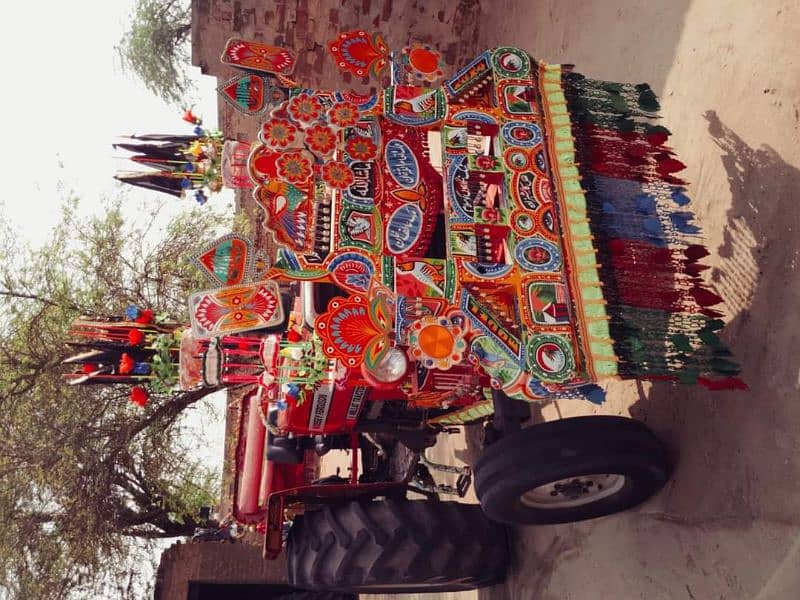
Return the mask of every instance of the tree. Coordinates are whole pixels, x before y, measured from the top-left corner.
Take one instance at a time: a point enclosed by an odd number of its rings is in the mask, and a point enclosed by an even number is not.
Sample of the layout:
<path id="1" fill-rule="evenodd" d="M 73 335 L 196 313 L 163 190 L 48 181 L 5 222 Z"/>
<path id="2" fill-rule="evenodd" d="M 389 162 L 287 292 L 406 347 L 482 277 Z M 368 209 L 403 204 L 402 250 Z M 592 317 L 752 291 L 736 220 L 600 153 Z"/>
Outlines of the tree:
<path id="1" fill-rule="evenodd" d="M 194 87 L 186 72 L 186 66 L 190 63 L 189 40 L 191 29 L 191 8 L 181 0 L 137 0 L 133 13 L 129 30 L 125 32 L 116 49 L 121 59 L 123 68 L 131 71 L 139 77 L 148 89 L 169 103 L 178 104 L 185 101 L 186 96 Z"/>
<path id="2" fill-rule="evenodd" d="M 153 396 L 144 410 L 128 402 L 128 390 L 107 386 L 67 386 L 61 376 L 61 361 L 75 351 L 65 347 L 68 324 L 79 315 L 122 314 L 130 303 L 184 320 L 187 293 L 206 285 L 187 259 L 186 252 L 215 238 L 229 221 L 212 211 L 195 209 L 170 220 L 157 241 L 152 225 L 143 228 L 126 224 L 119 202 L 110 204 L 103 215 L 81 220 L 74 201 L 69 201 L 47 244 L 38 250 L 21 246 L 7 225 L 0 226 L 0 434 L 0 514 L 6 529 L 0 537 L 0 596 L 41 598 L 95 595 L 98 588 L 111 586 L 115 597 L 135 596 L 142 589 L 131 583 L 131 556 L 145 557 L 154 539 L 190 535 L 196 526 L 199 507 L 213 502 L 218 495 L 218 474 L 192 458 L 192 447 L 181 434 L 187 409 L 200 407 L 207 390 Z"/>

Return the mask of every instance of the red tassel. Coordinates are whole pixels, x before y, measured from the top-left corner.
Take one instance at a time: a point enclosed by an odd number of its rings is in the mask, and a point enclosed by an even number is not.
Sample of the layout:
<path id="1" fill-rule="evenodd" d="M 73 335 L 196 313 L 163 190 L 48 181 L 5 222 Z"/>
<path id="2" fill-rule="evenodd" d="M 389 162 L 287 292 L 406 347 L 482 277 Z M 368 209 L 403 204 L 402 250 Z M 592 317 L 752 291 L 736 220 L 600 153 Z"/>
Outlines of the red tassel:
<path id="1" fill-rule="evenodd" d="M 684 253 L 690 260 L 694 261 L 698 261 L 703 258 L 710 254 L 708 250 L 704 246 L 700 245 L 691 245 L 684 249 Z"/>
<path id="2" fill-rule="evenodd" d="M 647 134 L 647 140 L 651 146 L 660 146 L 664 144 L 669 139 L 669 134 L 663 131 L 655 131 Z"/>
<path id="3" fill-rule="evenodd" d="M 712 379 L 702 376 L 698 377 L 698 382 L 706 388 L 712 391 L 729 390 L 737 390 L 748 391 L 749 389 L 746 383 L 737 377 L 729 377 L 722 379 Z"/>
<path id="4" fill-rule="evenodd" d="M 713 292 L 703 287 L 695 286 L 690 292 L 693 297 L 701 307 L 707 307 L 722 303 L 723 299 Z"/>
<path id="5" fill-rule="evenodd" d="M 684 170 L 687 166 L 680 161 L 671 157 L 667 156 L 659 159 L 657 165 L 657 170 L 660 175 L 665 176 Z"/>
<path id="6" fill-rule="evenodd" d="M 699 277 L 703 271 L 711 268 L 707 265 L 696 263 L 689 263 L 684 265 L 684 271 L 689 275 L 693 277 Z"/>

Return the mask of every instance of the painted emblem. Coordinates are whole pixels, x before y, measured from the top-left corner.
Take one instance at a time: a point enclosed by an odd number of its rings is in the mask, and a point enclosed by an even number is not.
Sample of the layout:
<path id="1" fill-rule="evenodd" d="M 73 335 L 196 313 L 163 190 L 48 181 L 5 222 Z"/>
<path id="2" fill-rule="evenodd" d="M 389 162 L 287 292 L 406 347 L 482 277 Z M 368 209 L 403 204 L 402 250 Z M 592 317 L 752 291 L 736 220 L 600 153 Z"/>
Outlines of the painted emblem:
<path id="1" fill-rule="evenodd" d="M 500 101 L 501 108 L 504 114 L 510 117 L 521 116 L 533 116 L 538 114 L 536 103 L 536 92 L 534 87 L 527 81 L 504 81 L 499 83 L 498 88 L 498 94 Z"/>
<path id="2" fill-rule="evenodd" d="M 248 158 L 248 171 L 251 177 L 256 184 L 268 182 L 277 178 L 277 161 L 282 154 L 273 150 L 260 143 L 253 145 L 251 152 Z"/>
<path id="3" fill-rule="evenodd" d="M 375 267 L 371 260 L 366 256 L 357 252 L 345 252 L 334 257 L 328 265 L 328 270 L 335 282 L 347 289 L 358 292 L 365 292 L 368 290 L 372 277 L 375 272 Z"/>
<path id="4" fill-rule="evenodd" d="M 492 53 L 492 65 L 496 78 L 510 78 L 521 79 L 527 77 L 530 73 L 531 65 L 529 56 L 523 51 L 519 49 L 510 47 L 502 47 L 495 49 Z"/>
<path id="5" fill-rule="evenodd" d="M 370 208 L 374 205 L 376 194 L 376 183 L 378 176 L 377 162 L 369 161 L 354 161 L 350 163 L 350 168 L 353 174 L 353 183 L 343 191 L 343 197 L 348 201 L 363 207 Z"/>
<path id="6" fill-rule="evenodd" d="M 377 33 L 371 35 L 362 30 L 341 33 L 336 40 L 329 42 L 328 49 L 335 59 L 337 66 L 341 71 L 348 72 L 360 78 L 371 76 L 377 77 L 382 70 L 387 66 L 390 52 L 381 35 Z"/>
<path id="7" fill-rule="evenodd" d="M 370 367 L 374 367 L 389 349 L 391 344 L 389 336 L 392 323 L 391 309 L 383 295 L 376 295 L 370 300 L 357 294 L 347 298 L 335 298 L 330 301 L 327 311 L 315 319 L 315 330 L 321 339 L 324 353 L 329 357 L 341 360 L 344 365 L 353 368 L 363 363 Z"/>
<path id="8" fill-rule="evenodd" d="M 479 89 L 486 79 L 491 76 L 491 70 L 490 57 L 488 53 L 484 52 L 460 70 L 457 73 L 444 83 L 444 87 L 451 98 L 458 99 L 467 95 L 471 92 Z"/>
<path id="9" fill-rule="evenodd" d="M 454 209 L 459 217 L 458 221 L 464 222 L 468 222 L 472 221 L 474 208 L 469 185 L 469 170 L 466 156 L 459 156 L 454 157 L 447 170 L 448 188 L 448 196 Z"/>
<path id="10" fill-rule="evenodd" d="M 347 101 L 352 103 L 357 106 L 361 114 L 369 114 L 378 106 L 380 98 L 377 92 L 366 94 L 357 93 L 351 90 L 351 91 L 340 92 L 338 91 L 334 92 L 334 97 L 336 101 Z"/>
<path id="11" fill-rule="evenodd" d="M 198 338 L 207 338 L 253 330 L 278 325 L 283 321 L 284 315 L 277 282 L 272 280 L 255 284 L 234 286 L 196 292 L 189 297 L 190 315 L 193 334 Z"/>
<path id="12" fill-rule="evenodd" d="M 384 92 L 384 114 L 386 118 L 396 123 L 409 126 L 426 126 L 435 124 L 444 119 L 447 107 L 447 101 L 441 88 L 431 89 L 413 86 L 389 86 Z"/>
<path id="13" fill-rule="evenodd" d="M 265 184 L 259 185 L 253 192 L 254 200 L 264 209 L 266 217 L 264 226 L 274 234 L 275 241 L 284 246 L 301 252 L 312 249 L 313 244 L 313 233 L 314 229 L 312 220 L 313 208 L 311 200 L 313 192 L 310 185 L 297 186 L 276 179 Z"/>
<path id="14" fill-rule="evenodd" d="M 412 359 L 422 364 L 429 369 L 448 370 L 453 366 L 462 362 L 467 345 L 465 338 L 467 321 L 464 315 L 457 310 L 445 316 L 438 317 L 434 316 L 422 317 L 411 324 L 408 335 L 409 353 Z"/>
<path id="15" fill-rule="evenodd" d="M 398 294 L 412 298 L 431 297 L 443 297 L 445 292 L 445 273 L 446 269 L 444 261 L 439 259 L 425 259 L 412 261 L 397 261 L 395 268 L 395 288 Z"/>
<path id="16" fill-rule="evenodd" d="M 231 37 L 226 44 L 220 60 L 224 64 L 239 68 L 284 75 L 289 75 L 293 71 L 295 64 L 294 55 L 287 49 Z"/>
<path id="17" fill-rule="evenodd" d="M 536 211 L 541 205 L 536 193 L 537 176 L 533 172 L 527 171 L 515 174 L 512 180 L 512 193 L 517 201 L 526 209 L 530 211 Z"/>
<path id="18" fill-rule="evenodd" d="M 241 73 L 226 81 L 216 89 L 223 99 L 239 111 L 253 116 L 262 114 L 272 106 L 279 104 L 287 99 L 288 95 L 285 89 L 275 85 L 274 78 L 250 73 Z"/>
<path id="19" fill-rule="evenodd" d="M 340 218 L 342 239 L 342 245 L 352 245 L 363 248 L 367 250 L 374 250 L 375 246 L 379 239 L 379 233 L 376 227 L 376 221 L 374 212 L 366 212 L 348 207 L 342 211 Z"/>
<path id="20" fill-rule="evenodd" d="M 512 271 L 515 266 L 511 264 L 495 263 L 483 263 L 471 261 L 464 261 L 462 264 L 467 271 L 476 278 L 490 280 L 501 279 Z"/>
<path id="21" fill-rule="evenodd" d="M 250 268 L 253 259 L 251 241 L 247 238 L 234 234 L 228 234 L 212 242 L 198 254 L 192 257 L 193 262 L 199 266 L 205 274 L 214 284 L 224 286 L 237 285 L 244 282 L 250 274 Z"/>
<path id="22" fill-rule="evenodd" d="M 517 261 L 522 268 L 529 271 L 551 272 L 560 269 L 562 262 L 561 253 L 557 246 L 551 242 L 538 238 L 526 238 L 519 241 L 514 249 L 514 255 Z"/>
<path id="23" fill-rule="evenodd" d="M 557 325 L 569 323 L 569 308 L 566 287 L 560 283 L 541 283 L 537 282 L 528 284 L 526 292 L 526 298 L 533 321 L 537 324 L 544 325 Z"/>
<path id="24" fill-rule="evenodd" d="M 416 80 L 432 83 L 442 77 L 443 73 L 442 68 L 442 59 L 441 54 L 429 45 L 418 42 L 414 42 L 403 49 L 401 55 L 400 66 L 406 79 L 410 83 Z"/>
<path id="25" fill-rule="evenodd" d="M 517 121 L 512 121 L 503 125 L 501 129 L 501 134 L 505 143 L 510 146 L 533 147 L 541 143 L 543 139 L 541 130 L 537 124 Z"/>
<path id="26" fill-rule="evenodd" d="M 545 382 L 563 382 L 573 377 L 575 372 L 575 361 L 570 341 L 561 336 L 553 335 L 534 335 L 526 344 L 527 356 L 527 366 L 535 376 Z"/>
<path id="27" fill-rule="evenodd" d="M 391 139 L 386 144 L 384 154 L 388 172 L 398 185 L 407 189 L 411 189 L 415 187 L 419 181 L 420 175 L 419 165 L 413 151 L 407 144 L 400 140 L 396 139 Z"/>
<path id="28" fill-rule="evenodd" d="M 388 219 L 386 225 L 386 245 L 388 250 L 393 254 L 399 255 L 408 251 L 418 240 L 422 231 L 423 217 L 423 213 L 419 206 L 412 204 L 405 204 L 396 209 Z"/>

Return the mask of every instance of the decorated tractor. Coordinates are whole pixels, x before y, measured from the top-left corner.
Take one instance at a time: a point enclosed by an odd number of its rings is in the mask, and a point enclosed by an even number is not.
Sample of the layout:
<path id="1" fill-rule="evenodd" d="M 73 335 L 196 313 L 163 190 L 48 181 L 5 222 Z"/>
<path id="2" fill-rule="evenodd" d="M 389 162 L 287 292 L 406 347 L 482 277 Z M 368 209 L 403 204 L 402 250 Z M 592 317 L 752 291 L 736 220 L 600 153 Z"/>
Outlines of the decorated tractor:
<path id="1" fill-rule="evenodd" d="M 702 282 L 704 250 L 679 173 L 683 167 L 666 144 L 669 132 L 657 122 L 658 103 L 649 86 L 590 80 L 561 66 L 537 62 L 521 49 L 502 47 L 483 53 L 438 87 L 418 87 L 441 76 L 437 52 L 418 43 L 392 54 L 378 35 L 346 33 L 328 45 L 340 67 L 360 77 L 390 69 L 393 83 L 372 96 L 305 89 L 288 79 L 294 59 L 289 51 L 240 40 L 229 40 L 222 61 L 246 71 L 219 87 L 224 99 L 264 122 L 245 159 L 241 143 L 222 152 L 228 180 L 250 187 L 280 250 L 268 268 L 247 240 L 233 234 L 200 251 L 198 262 L 218 285 L 189 298 L 191 328 L 180 336 L 180 378 L 183 389 L 206 385 L 253 384 L 243 402 L 235 506 L 238 521 L 263 525 L 266 557 L 275 557 L 287 545 L 290 583 L 301 588 L 350 592 L 427 592 L 470 589 L 502 580 L 508 557 L 504 525 L 564 523 L 608 515 L 642 503 L 664 485 L 672 469 L 666 447 L 646 426 L 632 419 L 604 416 L 578 417 L 524 427 L 531 403 L 567 399 L 604 402 L 603 382 L 614 378 L 667 381 L 723 389 L 745 388 L 718 333 L 723 324 L 714 306 L 722 300 Z M 485 445 L 472 469 L 436 465 L 424 457 L 439 435 L 483 422 Z M 319 476 L 319 457 L 334 448 L 351 451 L 350 474 Z M 479 505 L 440 501 L 440 495 L 464 496 L 473 479 Z M 456 476 L 452 485 L 436 484 L 434 471 Z"/>

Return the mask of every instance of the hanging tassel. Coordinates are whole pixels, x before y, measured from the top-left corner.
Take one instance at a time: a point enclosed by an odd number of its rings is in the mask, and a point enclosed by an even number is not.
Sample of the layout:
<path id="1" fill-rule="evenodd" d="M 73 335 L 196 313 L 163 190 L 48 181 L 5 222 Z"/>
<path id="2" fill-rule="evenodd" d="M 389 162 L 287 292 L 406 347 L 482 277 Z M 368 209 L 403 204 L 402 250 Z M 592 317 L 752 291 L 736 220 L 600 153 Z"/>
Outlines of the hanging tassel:
<path id="1" fill-rule="evenodd" d="M 712 379 L 702 376 L 698 378 L 698 382 L 706 388 L 712 391 L 729 390 L 736 390 L 747 391 L 750 389 L 744 381 L 737 377 L 727 377 L 723 379 Z"/>

